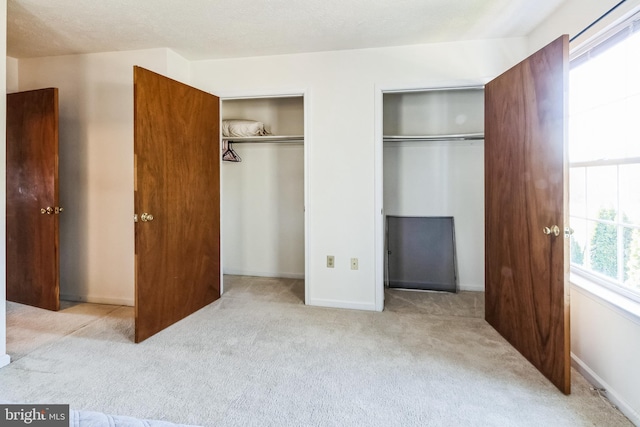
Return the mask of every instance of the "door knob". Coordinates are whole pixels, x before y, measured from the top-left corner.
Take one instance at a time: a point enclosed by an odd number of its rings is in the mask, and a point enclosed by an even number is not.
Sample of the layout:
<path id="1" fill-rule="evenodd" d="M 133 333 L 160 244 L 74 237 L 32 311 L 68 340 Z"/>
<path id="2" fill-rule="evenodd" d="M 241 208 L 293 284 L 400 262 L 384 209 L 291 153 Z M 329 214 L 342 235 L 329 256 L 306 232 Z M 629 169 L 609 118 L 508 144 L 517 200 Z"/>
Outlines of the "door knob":
<path id="1" fill-rule="evenodd" d="M 140 217 L 141 221 L 144 222 L 149 222 L 153 220 L 154 218 L 152 214 L 146 213 L 142 213 Z"/>
<path id="2" fill-rule="evenodd" d="M 560 232 L 560 228 L 556 225 L 554 225 L 550 227 L 544 227 L 543 229 L 543 233 L 546 235 L 550 235 L 552 234 L 556 236 L 559 236 Z"/>
<path id="3" fill-rule="evenodd" d="M 45 208 L 41 208 L 40 210 L 41 214 L 45 214 L 50 215 L 56 213 L 54 214 L 58 214 L 64 211 L 65 210 L 61 207 L 54 207 L 56 208 L 51 207 L 47 207 Z"/>

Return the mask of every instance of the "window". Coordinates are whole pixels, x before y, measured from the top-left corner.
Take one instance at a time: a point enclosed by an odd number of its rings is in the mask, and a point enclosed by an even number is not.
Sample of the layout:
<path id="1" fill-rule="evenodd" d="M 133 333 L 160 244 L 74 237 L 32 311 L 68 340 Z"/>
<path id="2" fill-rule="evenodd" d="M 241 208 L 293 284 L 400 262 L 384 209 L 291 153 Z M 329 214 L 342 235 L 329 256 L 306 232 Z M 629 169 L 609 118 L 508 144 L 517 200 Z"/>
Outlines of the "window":
<path id="1" fill-rule="evenodd" d="M 637 16 L 618 27 L 577 55 L 571 60 L 569 103 L 570 217 L 570 224 L 575 233 L 571 237 L 571 264 L 574 271 L 630 296 L 640 301 L 640 30 L 640 17 Z"/>

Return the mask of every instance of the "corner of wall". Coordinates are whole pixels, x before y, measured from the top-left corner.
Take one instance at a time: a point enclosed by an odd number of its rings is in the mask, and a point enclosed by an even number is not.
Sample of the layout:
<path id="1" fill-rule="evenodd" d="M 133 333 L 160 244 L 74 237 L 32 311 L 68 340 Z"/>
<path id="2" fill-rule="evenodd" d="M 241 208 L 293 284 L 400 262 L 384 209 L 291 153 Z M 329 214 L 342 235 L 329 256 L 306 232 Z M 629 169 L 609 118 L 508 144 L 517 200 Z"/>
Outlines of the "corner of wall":
<path id="1" fill-rule="evenodd" d="M 588 382 L 597 388 L 602 389 L 604 394 L 610 402 L 614 405 L 635 425 L 640 425 L 640 415 L 627 403 L 625 399 L 595 372 L 582 360 L 572 352 L 571 354 L 572 362 L 572 367 L 578 371 Z"/>
<path id="2" fill-rule="evenodd" d="M 19 59 L 7 56 L 6 59 L 6 89 L 7 93 L 13 93 L 19 91 Z"/>
<path id="3" fill-rule="evenodd" d="M 186 59 L 181 55 L 169 48 L 166 48 L 167 68 L 167 76 L 173 79 L 181 82 L 186 84 L 190 84 L 191 62 Z"/>
<path id="4" fill-rule="evenodd" d="M 543 22 L 528 35 L 528 49 L 529 53 L 535 52 L 561 35 L 568 34 L 574 37 L 608 11 L 615 7 L 617 8 L 573 42 L 580 44 L 617 21 L 640 7 L 640 2 L 636 0 L 620 4 L 620 0 L 567 0 Z"/>
<path id="5" fill-rule="evenodd" d="M 7 354 L 0 356 L 0 368 L 1 368 L 8 365 L 10 363 L 10 359 L 9 355 L 5 355 Z"/>

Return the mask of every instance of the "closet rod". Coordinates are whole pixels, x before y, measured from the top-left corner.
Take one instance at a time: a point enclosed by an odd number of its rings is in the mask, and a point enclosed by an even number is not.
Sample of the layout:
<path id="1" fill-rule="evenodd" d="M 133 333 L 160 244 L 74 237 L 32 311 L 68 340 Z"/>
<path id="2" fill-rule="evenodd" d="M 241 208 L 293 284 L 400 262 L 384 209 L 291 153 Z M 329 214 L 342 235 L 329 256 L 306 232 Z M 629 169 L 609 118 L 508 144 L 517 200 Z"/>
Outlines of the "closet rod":
<path id="1" fill-rule="evenodd" d="M 234 143 L 253 142 L 303 142 L 305 137 L 301 135 L 289 136 L 285 136 L 269 135 L 267 136 L 243 137 L 223 137 L 222 140 Z"/>
<path id="2" fill-rule="evenodd" d="M 471 86 L 448 86 L 428 88 L 404 89 L 387 90 L 382 93 L 387 94 L 394 94 L 398 93 L 402 94 L 406 93 L 423 92 L 430 92 L 453 91 L 481 90 L 484 90 L 485 86 L 483 85 L 475 85 Z"/>
<path id="3" fill-rule="evenodd" d="M 406 141 L 456 141 L 479 140 L 484 140 L 484 133 L 471 133 L 469 134 L 459 134 L 437 135 L 413 135 L 409 136 L 401 135 L 387 135 L 383 136 L 383 142 Z"/>

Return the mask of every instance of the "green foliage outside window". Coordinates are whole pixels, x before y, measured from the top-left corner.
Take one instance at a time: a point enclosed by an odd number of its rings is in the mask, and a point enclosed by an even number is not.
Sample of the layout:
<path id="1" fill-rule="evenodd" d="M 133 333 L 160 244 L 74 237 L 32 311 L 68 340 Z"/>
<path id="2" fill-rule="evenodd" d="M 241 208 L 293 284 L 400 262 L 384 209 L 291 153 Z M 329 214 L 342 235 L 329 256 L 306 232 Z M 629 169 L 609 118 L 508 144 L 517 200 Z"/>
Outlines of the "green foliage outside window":
<path id="1" fill-rule="evenodd" d="M 591 268 L 595 271 L 616 279 L 618 266 L 617 261 L 617 225 L 602 223 L 597 223 L 591 241 L 590 256 Z M 616 212 L 614 209 L 601 209 L 598 215 L 598 219 L 607 220 L 611 221 L 615 220 Z"/>
<path id="2" fill-rule="evenodd" d="M 640 229 L 634 229 L 631 233 L 631 241 L 629 246 L 628 257 L 625 273 L 625 284 L 630 287 L 640 290 Z"/>
<path id="3" fill-rule="evenodd" d="M 584 265 L 584 253 L 585 249 L 581 247 L 581 246 L 575 239 L 572 234 L 571 238 L 570 243 L 571 264 L 572 263 L 579 265 Z"/>
<path id="4" fill-rule="evenodd" d="M 591 269 L 614 279 L 618 279 L 618 226 L 614 224 L 602 223 L 597 223 L 591 239 L 590 254 L 590 265 Z M 623 274 L 622 283 L 640 288 L 640 230 L 623 227 Z M 581 251 L 580 246 L 572 241 L 571 254 L 573 263 L 581 265 L 585 254 L 576 252 Z M 598 212 L 598 219 L 609 221 L 614 221 L 616 217 L 615 209 L 603 209 Z M 627 222 L 626 216 L 622 222 Z"/>

